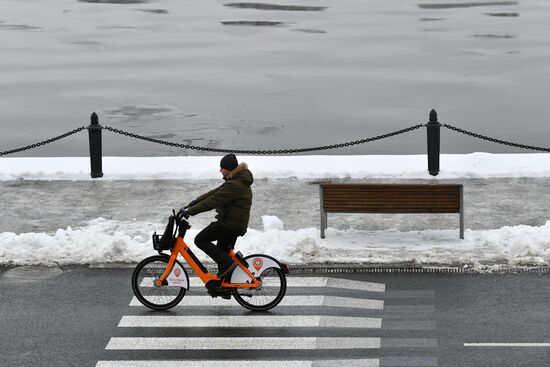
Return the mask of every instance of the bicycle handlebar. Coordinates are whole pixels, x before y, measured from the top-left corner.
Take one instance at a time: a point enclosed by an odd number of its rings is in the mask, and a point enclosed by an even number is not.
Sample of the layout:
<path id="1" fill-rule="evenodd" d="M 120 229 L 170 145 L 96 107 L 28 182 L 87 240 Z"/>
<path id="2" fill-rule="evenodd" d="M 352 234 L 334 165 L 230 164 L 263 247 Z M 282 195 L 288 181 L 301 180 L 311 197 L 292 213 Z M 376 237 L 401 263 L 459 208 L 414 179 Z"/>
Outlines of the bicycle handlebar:
<path id="1" fill-rule="evenodd" d="M 181 218 L 181 221 L 178 215 L 176 214 L 175 209 L 172 209 L 174 219 L 177 227 L 185 227 L 186 229 L 191 228 L 191 227 L 187 218 Z"/>

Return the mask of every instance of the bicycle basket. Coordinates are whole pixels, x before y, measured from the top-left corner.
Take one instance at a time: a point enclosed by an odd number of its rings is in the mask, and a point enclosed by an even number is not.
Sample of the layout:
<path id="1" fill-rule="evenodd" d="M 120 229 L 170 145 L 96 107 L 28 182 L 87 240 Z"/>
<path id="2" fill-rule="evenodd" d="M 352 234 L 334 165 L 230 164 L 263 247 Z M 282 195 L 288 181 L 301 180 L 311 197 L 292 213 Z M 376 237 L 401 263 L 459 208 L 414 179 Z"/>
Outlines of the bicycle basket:
<path id="1" fill-rule="evenodd" d="M 172 215 L 169 220 L 165 230 L 162 236 L 157 235 L 156 232 L 152 235 L 153 247 L 156 251 L 171 250 L 175 246 L 176 240 L 174 229 L 175 218 Z"/>
<path id="2" fill-rule="evenodd" d="M 156 234 L 156 232 L 152 235 L 153 247 L 156 251 L 170 250 L 175 246 L 176 241 L 176 237 L 173 236 L 168 238 L 163 237 Z"/>

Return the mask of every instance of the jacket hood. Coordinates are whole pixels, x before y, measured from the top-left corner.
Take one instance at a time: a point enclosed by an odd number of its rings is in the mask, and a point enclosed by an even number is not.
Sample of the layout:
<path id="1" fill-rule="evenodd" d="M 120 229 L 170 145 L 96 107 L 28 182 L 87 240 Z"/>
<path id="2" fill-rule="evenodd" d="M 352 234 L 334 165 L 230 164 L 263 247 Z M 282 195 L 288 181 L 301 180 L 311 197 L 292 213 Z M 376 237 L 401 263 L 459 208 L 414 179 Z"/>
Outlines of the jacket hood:
<path id="1" fill-rule="evenodd" d="M 253 176 L 251 172 L 248 168 L 247 164 L 243 162 L 244 163 L 240 163 L 227 177 L 226 180 L 234 180 L 232 179 L 238 180 L 248 185 L 252 185 L 253 181 Z"/>

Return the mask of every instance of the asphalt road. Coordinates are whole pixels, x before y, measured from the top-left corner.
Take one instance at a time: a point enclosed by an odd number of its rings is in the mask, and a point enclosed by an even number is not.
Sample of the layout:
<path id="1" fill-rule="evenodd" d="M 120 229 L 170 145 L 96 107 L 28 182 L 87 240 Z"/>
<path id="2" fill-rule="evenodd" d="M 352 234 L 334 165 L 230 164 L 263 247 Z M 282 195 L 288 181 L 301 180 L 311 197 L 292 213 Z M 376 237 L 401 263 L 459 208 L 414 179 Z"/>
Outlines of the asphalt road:
<path id="1" fill-rule="evenodd" d="M 202 288 L 194 288 L 184 297 L 200 302 L 190 306 L 181 305 L 168 312 L 152 312 L 143 307 L 129 305 L 133 297 L 130 283 L 131 269 L 93 269 L 77 266 L 60 268 L 0 268 L 0 366 L 114 366 L 147 365 L 147 361 L 184 361 L 184 366 L 248 365 L 242 361 L 264 361 L 261 365 L 330 366 L 546 366 L 550 365 L 550 274 L 396 274 L 334 273 L 291 274 L 286 298 L 295 304 L 279 306 L 265 314 L 250 313 L 232 300 L 228 303 L 205 297 Z M 160 326 L 154 324 L 171 316 L 178 325 Z M 219 319 L 227 320 L 228 325 L 216 326 L 212 322 Z M 261 349 L 252 349 L 248 343 L 263 342 Z M 171 338 L 147 345 L 153 337 Z M 490 347 L 484 343 L 508 343 Z M 165 350 L 156 350 L 154 345 L 162 345 Z M 342 282 L 331 278 L 351 280 Z M 118 361 L 131 361 L 124 365 Z M 185 324 L 193 319 L 193 325 Z"/>

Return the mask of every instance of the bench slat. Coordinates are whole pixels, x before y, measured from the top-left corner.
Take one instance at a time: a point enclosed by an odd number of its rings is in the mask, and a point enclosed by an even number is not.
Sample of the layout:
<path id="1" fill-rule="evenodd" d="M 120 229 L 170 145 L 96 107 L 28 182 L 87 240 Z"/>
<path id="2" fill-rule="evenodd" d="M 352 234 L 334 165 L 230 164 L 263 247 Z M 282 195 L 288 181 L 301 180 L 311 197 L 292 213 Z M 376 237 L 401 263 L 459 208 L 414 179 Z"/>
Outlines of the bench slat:
<path id="1" fill-rule="evenodd" d="M 325 202 L 324 207 L 336 207 L 340 206 L 347 207 L 345 206 L 370 207 L 398 207 L 396 208 L 405 207 L 416 207 L 420 208 L 425 207 L 435 207 L 440 208 L 449 207 L 453 208 L 459 206 L 459 204 L 455 202 L 395 202 L 386 201 L 382 202 Z"/>
<path id="2" fill-rule="evenodd" d="M 428 196 L 414 197 L 401 197 L 397 196 L 385 197 L 364 196 L 358 197 L 337 197 L 332 196 L 328 197 L 324 197 L 324 202 L 354 202 L 365 203 L 374 202 L 372 203 L 381 202 L 389 202 L 398 203 L 403 202 L 408 203 L 439 202 L 458 202 L 459 197 L 432 197 Z"/>
<path id="3" fill-rule="evenodd" d="M 349 209 L 344 209 L 325 211 L 328 213 L 366 213 L 389 214 L 418 214 L 422 213 L 429 214 L 433 213 L 442 214 L 455 214 L 460 212 L 460 210 L 453 211 L 446 209 L 440 209 L 442 210 L 434 209 L 421 209 L 417 210 L 413 209 L 381 209 L 377 210 L 375 209 L 369 210 L 359 209 L 355 210 L 353 208 Z"/>
<path id="4" fill-rule="evenodd" d="M 325 212 L 330 213 L 334 213 L 341 212 L 339 213 L 350 212 L 360 212 L 367 213 L 371 212 L 382 213 L 431 213 L 435 212 L 440 213 L 459 213 L 461 208 L 408 208 L 404 207 L 400 208 L 390 207 L 382 208 L 384 207 L 376 208 L 347 207 L 339 207 L 337 208 L 325 210 Z"/>
<path id="5" fill-rule="evenodd" d="M 395 189 L 399 189 L 399 191 L 423 192 L 439 192 L 458 191 L 458 187 L 454 186 L 434 186 L 428 185 L 422 186 L 400 185 L 396 185 L 396 187 L 392 189 L 392 188 L 386 186 L 382 186 L 372 187 L 364 185 L 358 185 L 357 187 L 345 185 L 343 186 L 326 185 L 322 185 L 325 192 L 326 191 L 341 191 L 339 192 L 351 191 L 381 192 L 387 191 L 390 192 L 395 191 Z"/>

